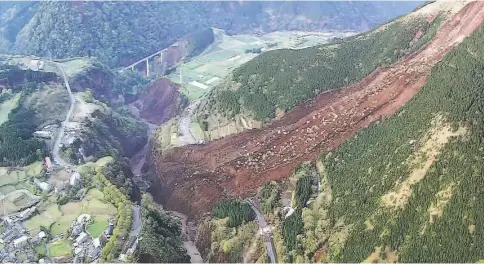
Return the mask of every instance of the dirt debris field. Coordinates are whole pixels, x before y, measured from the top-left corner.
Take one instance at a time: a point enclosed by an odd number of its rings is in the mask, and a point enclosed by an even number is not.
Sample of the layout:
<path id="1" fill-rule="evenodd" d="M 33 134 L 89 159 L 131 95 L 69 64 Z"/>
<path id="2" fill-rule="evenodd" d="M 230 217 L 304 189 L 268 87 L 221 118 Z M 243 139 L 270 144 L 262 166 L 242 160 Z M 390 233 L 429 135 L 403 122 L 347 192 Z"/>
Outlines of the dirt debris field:
<path id="1" fill-rule="evenodd" d="M 207 212 L 215 200 L 228 196 L 250 196 L 259 187 L 268 181 L 277 180 L 287 177 L 296 165 L 302 162 L 316 159 L 320 154 L 336 148 L 340 143 L 356 134 L 359 130 L 382 117 L 391 115 L 414 96 L 425 84 L 433 66 L 439 61 L 453 48 L 479 27 L 484 20 L 484 2 L 472 2 L 442 24 L 436 36 L 419 50 L 388 67 L 378 69 L 355 85 L 321 94 L 314 101 L 297 106 L 283 117 L 262 129 L 256 129 L 247 131 L 202 145 L 193 145 L 173 149 L 162 155 L 153 155 L 156 166 L 155 171 L 164 187 L 154 186 L 160 194 L 157 198 L 169 208 L 179 211 L 191 217 Z"/>

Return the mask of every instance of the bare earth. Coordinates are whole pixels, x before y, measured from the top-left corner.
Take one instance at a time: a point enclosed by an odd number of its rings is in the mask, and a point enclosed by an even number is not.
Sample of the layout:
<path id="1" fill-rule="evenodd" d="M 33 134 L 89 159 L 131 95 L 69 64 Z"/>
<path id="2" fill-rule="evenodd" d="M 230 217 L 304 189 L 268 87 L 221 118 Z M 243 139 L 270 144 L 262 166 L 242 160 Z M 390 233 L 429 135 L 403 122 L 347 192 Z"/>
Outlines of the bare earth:
<path id="1" fill-rule="evenodd" d="M 153 193 L 160 202 L 165 202 L 167 207 L 181 212 L 190 217 L 198 216 L 207 211 L 216 200 L 228 196 L 251 196 L 257 188 L 267 182 L 287 177 L 296 165 L 302 162 L 315 159 L 321 154 L 332 150 L 347 139 L 353 136 L 362 128 L 383 116 L 390 116 L 414 96 L 425 85 L 433 67 L 439 61 L 451 50 L 479 27 L 484 20 L 484 2 L 472 2 L 442 24 L 436 36 L 419 50 L 388 67 L 376 70 L 357 84 L 321 94 L 313 101 L 298 106 L 280 119 L 262 129 L 256 129 L 247 131 L 202 145 L 193 145 L 174 149 L 163 154 L 153 153 L 153 160 L 156 165 L 155 171 L 163 185 L 154 186 L 157 193 Z"/>

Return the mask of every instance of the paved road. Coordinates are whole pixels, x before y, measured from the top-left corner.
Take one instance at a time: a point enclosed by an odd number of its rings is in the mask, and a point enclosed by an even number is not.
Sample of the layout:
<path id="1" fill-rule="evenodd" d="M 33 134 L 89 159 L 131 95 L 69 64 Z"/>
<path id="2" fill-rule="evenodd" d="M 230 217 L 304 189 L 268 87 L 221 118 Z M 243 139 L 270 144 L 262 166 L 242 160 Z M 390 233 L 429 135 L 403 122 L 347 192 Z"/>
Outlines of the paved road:
<path id="1" fill-rule="evenodd" d="M 130 232 L 130 236 L 139 236 L 140 232 L 141 232 L 142 224 L 141 214 L 139 205 L 131 205 L 132 215 L 132 220 Z"/>
<path id="2" fill-rule="evenodd" d="M 276 261 L 275 250 L 274 250 L 271 236 L 270 232 L 270 228 L 267 223 L 264 217 L 257 207 L 253 202 L 249 200 L 248 202 L 251 207 L 256 214 L 257 218 L 257 220 L 260 230 L 263 234 L 265 238 L 266 250 L 268 255 L 270 259 L 270 263 L 276 263 Z"/>
<path id="3" fill-rule="evenodd" d="M 65 127 L 67 124 L 72 115 L 74 109 L 74 105 L 76 101 L 76 100 L 73 94 L 72 94 L 70 86 L 68 82 L 68 79 L 60 63 L 52 62 L 58 68 L 61 73 L 67 90 L 69 95 L 70 101 L 70 107 L 67 114 L 65 119 L 62 123 L 58 133 L 57 138 L 54 144 L 53 151 L 53 156 L 54 160 L 58 162 L 61 166 L 65 167 L 69 167 L 69 163 L 62 159 L 59 153 L 61 141 L 65 131 Z"/>
<path id="4" fill-rule="evenodd" d="M 181 117 L 179 123 L 179 132 L 181 135 L 179 138 L 179 140 L 183 145 L 194 144 L 198 143 L 198 141 L 190 130 L 191 117 L 194 111 L 198 105 L 200 101 L 196 100 L 191 103 Z"/>

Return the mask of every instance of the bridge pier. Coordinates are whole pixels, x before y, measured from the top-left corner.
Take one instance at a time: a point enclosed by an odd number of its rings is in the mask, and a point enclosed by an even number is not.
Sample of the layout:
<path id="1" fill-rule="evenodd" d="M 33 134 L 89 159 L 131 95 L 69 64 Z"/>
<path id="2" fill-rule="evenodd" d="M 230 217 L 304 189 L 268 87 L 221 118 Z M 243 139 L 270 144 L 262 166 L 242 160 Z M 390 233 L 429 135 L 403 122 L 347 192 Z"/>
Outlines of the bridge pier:
<path id="1" fill-rule="evenodd" d="M 146 61 L 146 75 L 148 78 L 150 73 L 149 70 L 149 58 L 147 58 Z"/>

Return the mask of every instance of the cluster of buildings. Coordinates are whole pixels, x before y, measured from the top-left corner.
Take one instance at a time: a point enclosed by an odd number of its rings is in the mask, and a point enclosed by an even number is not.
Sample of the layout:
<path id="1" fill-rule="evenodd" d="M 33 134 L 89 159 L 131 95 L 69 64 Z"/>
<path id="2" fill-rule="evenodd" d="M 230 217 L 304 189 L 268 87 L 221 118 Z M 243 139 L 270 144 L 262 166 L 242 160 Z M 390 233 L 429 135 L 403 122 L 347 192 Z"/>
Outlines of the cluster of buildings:
<path id="1" fill-rule="evenodd" d="M 17 216 L 12 218 L 7 216 L 2 218 L 2 226 L 0 236 L 0 263 L 10 263 L 31 262 L 35 261 L 35 253 L 31 245 L 37 245 L 47 235 L 43 232 L 40 232 L 36 237 L 29 237 L 28 232 L 21 226 L 20 222 L 22 218 Z"/>
<path id="2" fill-rule="evenodd" d="M 110 236 L 113 234 L 114 224 L 111 222 L 101 236 L 97 238 L 93 238 L 85 232 L 86 225 L 91 222 L 91 216 L 87 214 L 81 214 L 71 225 L 71 231 L 72 247 L 74 251 L 74 256 L 73 263 L 80 263 L 91 262 L 96 260 L 100 257 L 102 249 L 108 241 Z"/>

